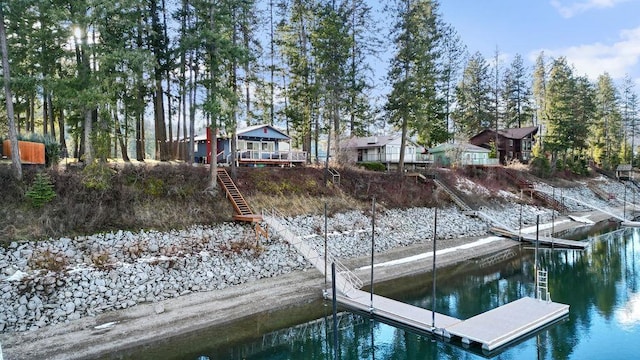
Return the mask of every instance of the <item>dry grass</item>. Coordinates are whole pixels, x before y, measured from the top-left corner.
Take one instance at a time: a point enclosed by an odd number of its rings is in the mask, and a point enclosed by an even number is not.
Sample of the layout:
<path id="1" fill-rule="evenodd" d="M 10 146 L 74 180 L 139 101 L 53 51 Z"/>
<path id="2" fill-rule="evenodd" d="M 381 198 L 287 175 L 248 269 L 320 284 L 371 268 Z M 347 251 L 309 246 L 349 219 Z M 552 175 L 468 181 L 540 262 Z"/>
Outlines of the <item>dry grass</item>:
<path id="1" fill-rule="evenodd" d="M 197 224 L 212 224 L 233 219 L 233 209 L 223 192 L 213 196 L 209 191 L 208 168 L 176 164 L 130 164 L 112 163 L 109 171 L 94 171 L 88 187 L 87 176 L 79 167 L 70 166 L 63 168 L 46 170 L 55 185 L 56 198 L 36 210 L 26 205 L 24 193 L 35 177 L 35 170 L 25 172 L 25 180 L 20 183 L 12 179 L 9 168 L 0 166 L 0 186 L 3 190 L 3 205 L 0 209 L 0 245 L 12 241 L 31 240 L 91 234 L 106 231 L 152 229 L 162 231 L 187 228 Z M 381 173 L 352 168 L 340 168 L 340 185 L 324 183 L 324 169 L 310 166 L 294 168 L 238 168 L 237 185 L 255 212 L 275 208 L 287 215 L 322 214 L 326 203 L 329 214 L 353 210 L 369 211 L 373 197 L 381 209 L 440 205 L 450 200 L 439 194 L 431 181 L 424 182 L 395 173 Z"/>

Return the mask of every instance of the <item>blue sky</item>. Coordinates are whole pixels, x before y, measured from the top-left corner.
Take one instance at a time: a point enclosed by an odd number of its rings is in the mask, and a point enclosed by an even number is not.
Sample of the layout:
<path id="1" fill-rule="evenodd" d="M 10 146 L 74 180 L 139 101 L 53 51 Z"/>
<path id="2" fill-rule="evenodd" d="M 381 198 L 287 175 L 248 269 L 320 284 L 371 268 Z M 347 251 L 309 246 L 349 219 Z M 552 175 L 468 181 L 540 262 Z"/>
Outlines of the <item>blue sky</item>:
<path id="1" fill-rule="evenodd" d="M 521 54 L 532 66 L 538 54 L 543 50 L 547 56 L 555 58 L 565 56 L 574 67 L 577 75 L 585 75 L 594 80 L 602 73 L 607 72 L 620 84 L 625 75 L 629 74 L 636 83 L 635 93 L 640 92 L 640 0 L 440 0 L 440 10 L 444 20 L 455 27 L 471 54 L 479 50 L 488 61 L 494 58 L 497 46 L 500 55 L 502 68 L 508 66 L 516 52 Z"/>

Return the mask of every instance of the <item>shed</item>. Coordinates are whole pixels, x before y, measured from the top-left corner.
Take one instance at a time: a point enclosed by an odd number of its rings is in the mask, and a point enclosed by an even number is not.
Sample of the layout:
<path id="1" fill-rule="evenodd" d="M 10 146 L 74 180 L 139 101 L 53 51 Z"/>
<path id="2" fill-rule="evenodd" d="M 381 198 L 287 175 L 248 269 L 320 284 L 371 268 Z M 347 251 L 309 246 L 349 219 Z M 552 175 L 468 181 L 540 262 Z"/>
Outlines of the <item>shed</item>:
<path id="1" fill-rule="evenodd" d="M 630 180 L 632 177 L 632 165 L 630 164 L 621 164 L 617 166 L 616 171 L 616 177 L 620 180 Z"/>

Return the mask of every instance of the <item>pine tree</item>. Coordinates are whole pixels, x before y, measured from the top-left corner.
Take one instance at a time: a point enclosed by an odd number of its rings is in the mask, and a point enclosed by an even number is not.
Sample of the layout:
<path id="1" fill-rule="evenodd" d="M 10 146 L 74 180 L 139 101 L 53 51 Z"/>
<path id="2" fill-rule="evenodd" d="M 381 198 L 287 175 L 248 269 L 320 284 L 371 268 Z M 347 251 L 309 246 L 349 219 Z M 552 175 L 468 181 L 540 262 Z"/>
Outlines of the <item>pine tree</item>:
<path id="1" fill-rule="evenodd" d="M 620 147 L 623 140 L 622 118 L 619 109 L 619 95 L 611 77 L 608 73 L 598 76 L 595 106 L 596 108 L 594 121 L 592 127 L 594 159 L 605 168 L 612 169 L 619 164 Z"/>
<path id="2" fill-rule="evenodd" d="M 442 75 L 441 70 L 442 48 L 440 44 L 442 36 L 442 25 L 439 18 L 437 1 L 407 1 L 397 1 L 395 10 L 399 19 L 394 29 L 394 42 L 398 50 L 392 59 L 388 77 L 392 87 L 387 99 L 386 109 L 389 114 L 391 124 L 401 130 L 401 141 L 398 171 L 404 171 L 404 156 L 406 144 L 409 137 L 415 133 L 422 144 L 429 145 L 440 142 L 448 136 L 444 114 L 445 102 L 438 90 Z"/>
<path id="3" fill-rule="evenodd" d="M 505 105 L 503 118 L 505 127 L 510 128 L 515 126 L 519 128 L 529 125 L 533 125 L 533 108 L 531 105 L 532 100 L 531 81 L 521 56 L 516 54 L 509 68 L 506 70 L 503 82 L 503 100 Z"/>
<path id="4" fill-rule="evenodd" d="M 545 99 L 546 109 L 543 121 L 547 130 L 544 140 L 544 149 L 550 151 L 552 155 L 551 165 L 554 170 L 559 156 L 561 153 L 564 159 L 567 151 L 575 141 L 571 132 L 573 128 L 577 125 L 584 127 L 583 124 L 576 124 L 574 116 L 574 106 L 576 87 L 576 82 L 571 69 L 567 64 L 566 59 L 562 57 L 555 60 L 552 67 L 546 89 L 546 94 Z"/>
<path id="5" fill-rule="evenodd" d="M 493 101 L 491 97 L 491 76 L 489 73 L 489 66 L 483 56 L 477 51 L 468 61 L 464 71 L 462 80 L 456 89 L 456 93 L 457 107 L 455 111 L 455 116 L 458 129 L 466 136 L 472 136 L 485 129 L 494 127 L 495 121 L 495 114 L 492 107 Z"/>

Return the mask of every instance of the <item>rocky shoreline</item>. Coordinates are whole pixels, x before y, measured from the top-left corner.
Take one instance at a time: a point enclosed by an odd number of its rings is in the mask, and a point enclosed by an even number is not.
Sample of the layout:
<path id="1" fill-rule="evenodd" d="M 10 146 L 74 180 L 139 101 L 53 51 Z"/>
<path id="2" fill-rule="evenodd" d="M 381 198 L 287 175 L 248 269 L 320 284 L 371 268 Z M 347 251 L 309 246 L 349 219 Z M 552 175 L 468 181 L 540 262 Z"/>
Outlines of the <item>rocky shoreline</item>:
<path id="1" fill-rule="evenodd" d="M 151 231 L 131 232 L 123 231 L 42 242 L 12 243 L 7 249 L 0 249 L 0 288 L 3 292 L 0 307 L 0 333 L 7 335 L 41 329 L 143 304 L 152 305 L 156 315 L 164 312 L 164 301 L 194 293 L 215 291 L 242 284 L 249 285 L 259 279 L 273 278 L 310 268 L 307 261 L 275 234 L 257 244 L 253 228 L 231 223 L 209 227 L 201 226 L 182 231 L 163 233 Z M 402 210 L 394 209 L 376 214 L 376 252 L 384 252 L 430 241 L 433 235 L 434 208 L 415 208 Z M 371 216 L 354 210 L 328 218 L 328 245 L 331 252 L 341 259 L 353 259 L 370 253 Z M 492 223 L 462 214 L 456 207 L 438 209 L 438 238 L 444 248 L 462 238 L 485 236 Z M 543 223 L 555 216 L 551 210 L 528 205 L 517 205 L 505 194 L 505 200 L 481 211 L 495 223 L 515 228 L 519 225 L 521 208 L 523 226 L 535 224 L 537 215 Z M 292 231 L 318 247 L 323 247 L 324 217 L 308 215 L 282 219 Z M 570 210 L 585 211 L 584 202 L 599 207 L 619 205 L 619 201 L 603 201 L 585 186 L 563 190 L 565 196 L 581 200 L 574 205 L 567 200 Z M 602 180 L 601 191 L 620 194 L 621 184 Z"/>

